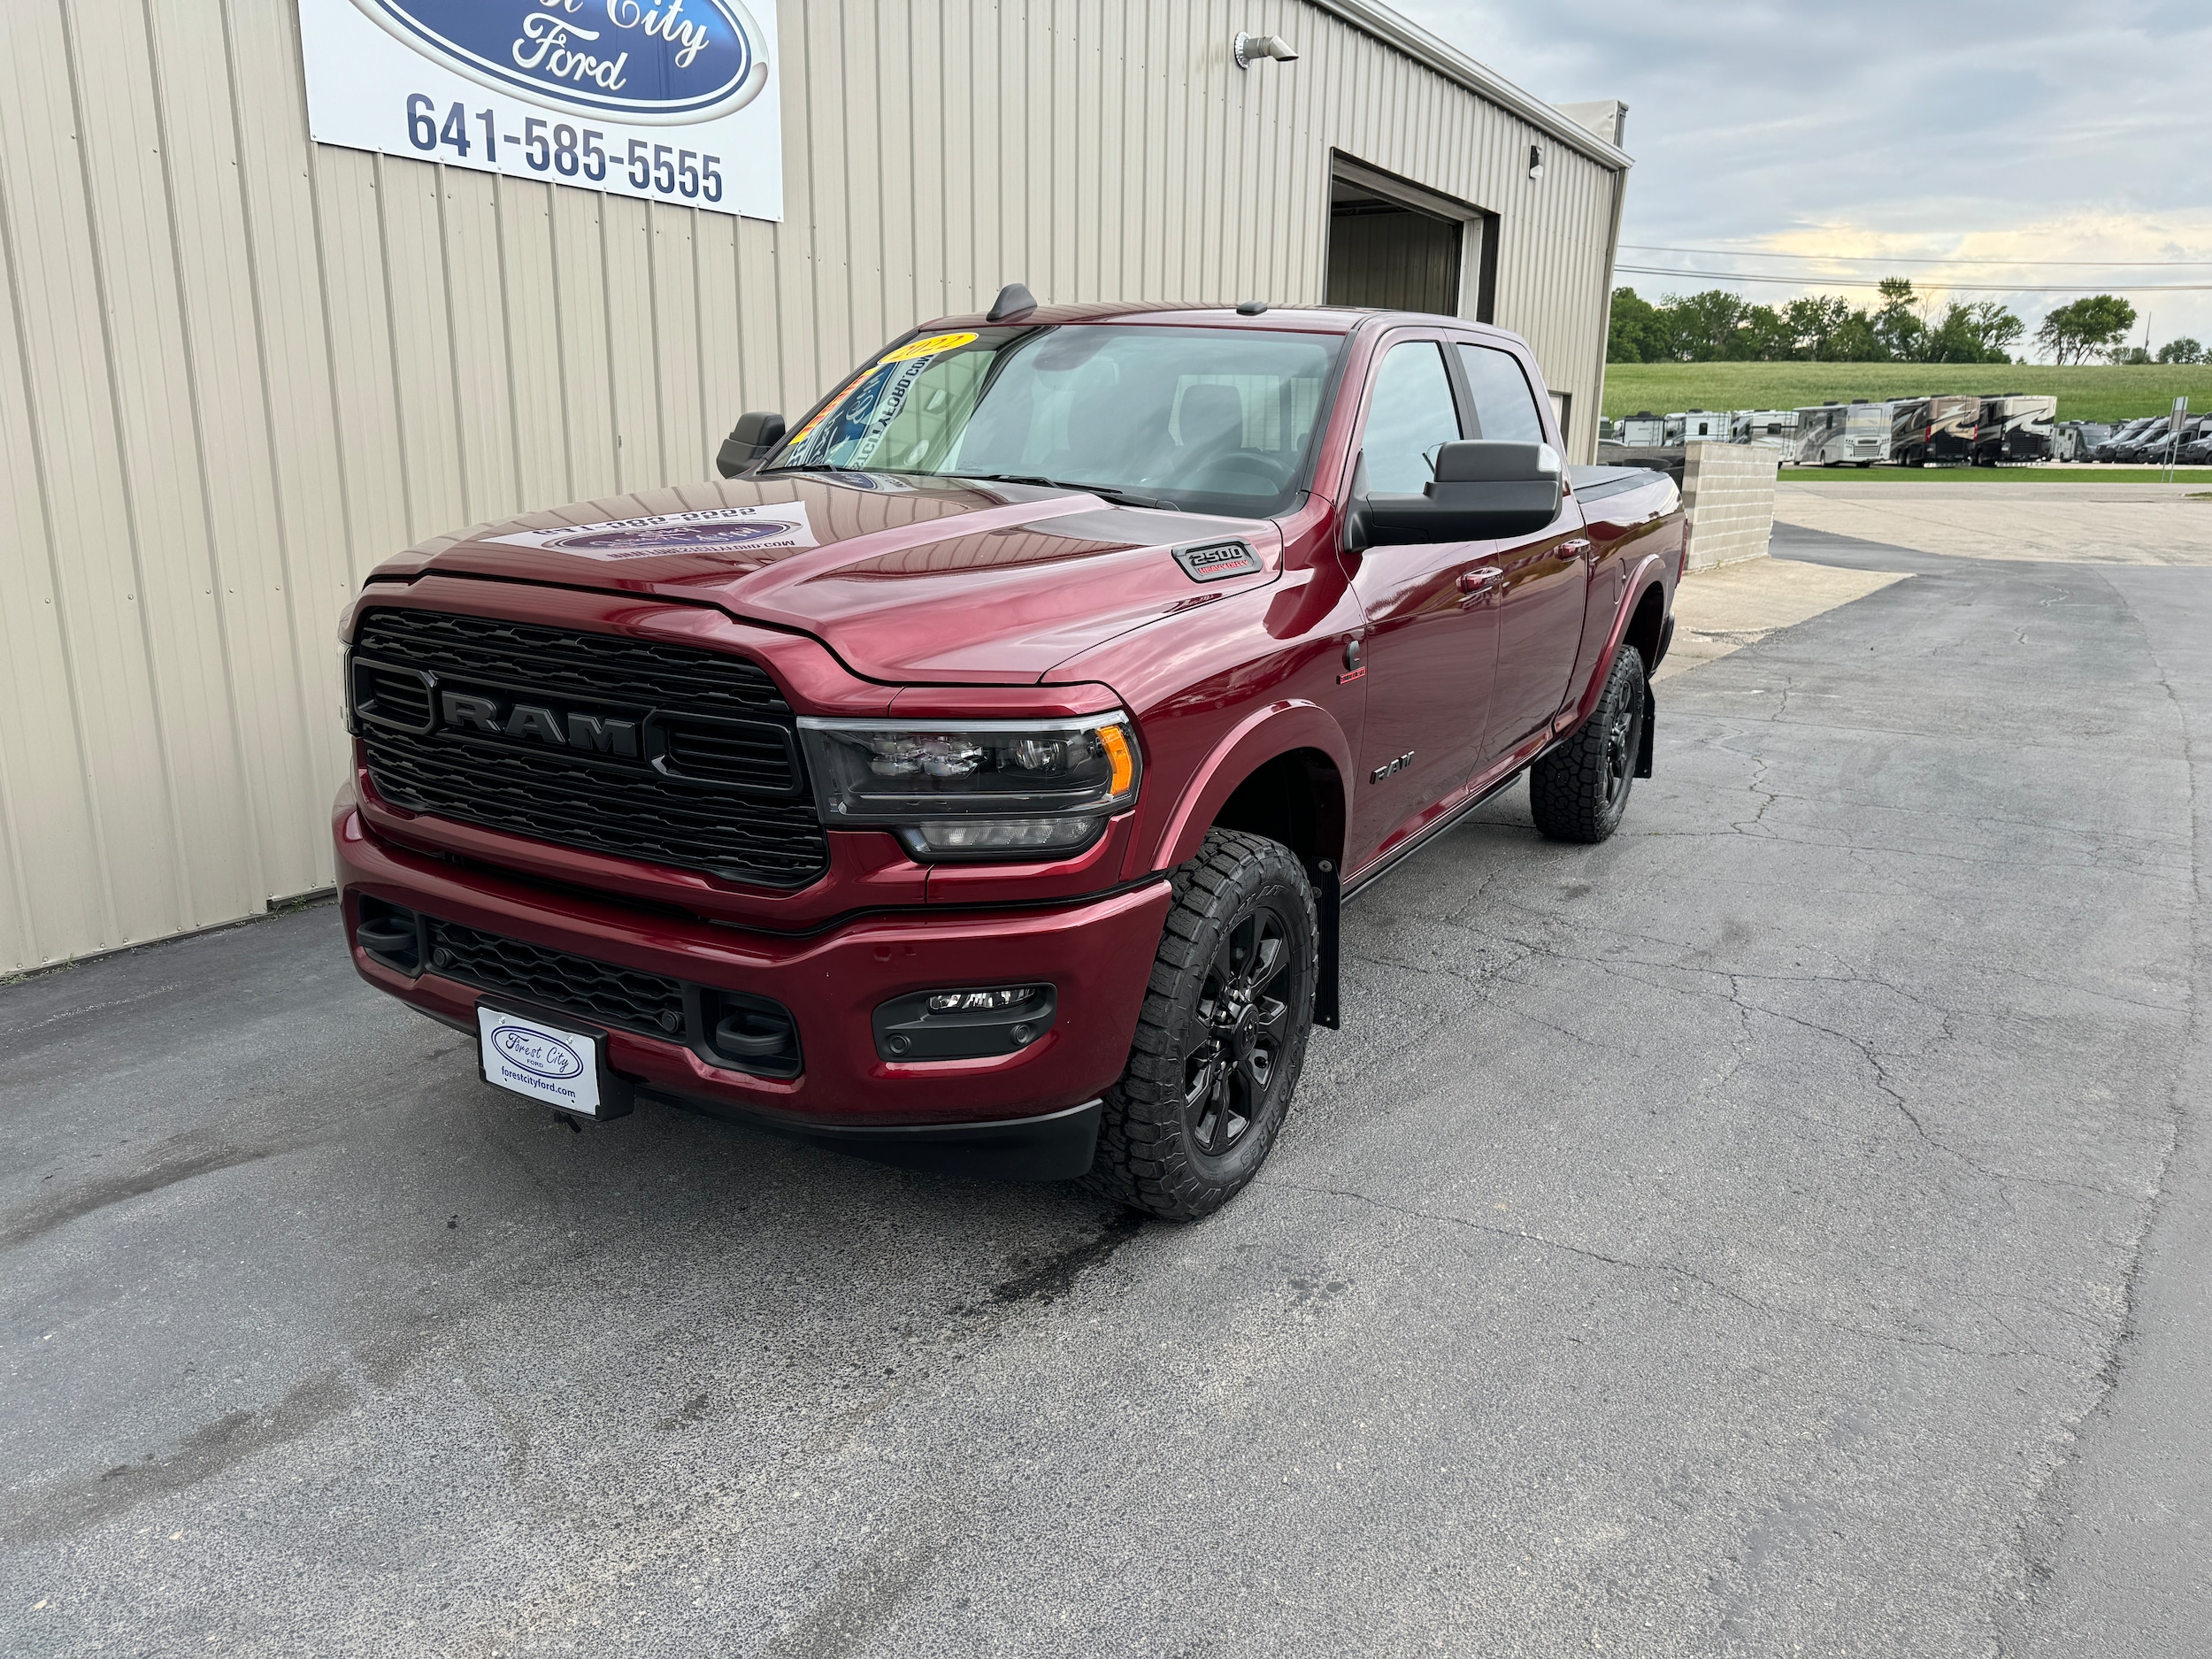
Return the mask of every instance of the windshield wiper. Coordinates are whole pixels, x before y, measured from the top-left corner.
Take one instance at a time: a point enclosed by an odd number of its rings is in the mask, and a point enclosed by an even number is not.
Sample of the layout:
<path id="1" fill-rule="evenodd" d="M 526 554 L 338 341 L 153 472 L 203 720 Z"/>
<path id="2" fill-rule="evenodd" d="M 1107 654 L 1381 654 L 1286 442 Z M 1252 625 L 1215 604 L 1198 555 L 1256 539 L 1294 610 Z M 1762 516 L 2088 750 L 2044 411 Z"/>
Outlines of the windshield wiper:
<path id="1" fill-rule="evenodd" d="M 1168 511 L 1179 511 L 1173 502 L 1139 495 L 1117 487 L 1058 480 L 1039 475 L 993 474 L 963 474 L 975 481 L 1010 483 L 1066 489 L 1092 494 L 1115 504 Z"/>

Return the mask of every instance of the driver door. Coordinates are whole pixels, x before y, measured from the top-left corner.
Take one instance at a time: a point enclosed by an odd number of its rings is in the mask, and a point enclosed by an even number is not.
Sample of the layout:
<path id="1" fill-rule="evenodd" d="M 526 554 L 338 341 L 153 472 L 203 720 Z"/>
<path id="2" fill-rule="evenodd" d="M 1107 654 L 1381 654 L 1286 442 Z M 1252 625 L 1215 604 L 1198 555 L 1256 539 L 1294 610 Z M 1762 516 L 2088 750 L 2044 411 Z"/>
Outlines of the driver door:
<path id="1" fill-rule="evenodd" d="M 1350 865 L 1356 870 L 1419 831 L 1458 797 L 1481 757 L 1496 655 L 1496 618 L 1490 591 L 1497 572 L 1484 563 L 1487 541 L 1382 546 L 1345 554 L 1350 581 L 1366 616 L 1361 656 L 1368 683 L 1358 775 L 1354 779 Z M 1432 476 L 1432 461 L 1439 445 L 1470 434 L 1440 336 L 1399 335 L 1385 347 L 1370 381 L 1352 492 L 1419 492 Z"/>

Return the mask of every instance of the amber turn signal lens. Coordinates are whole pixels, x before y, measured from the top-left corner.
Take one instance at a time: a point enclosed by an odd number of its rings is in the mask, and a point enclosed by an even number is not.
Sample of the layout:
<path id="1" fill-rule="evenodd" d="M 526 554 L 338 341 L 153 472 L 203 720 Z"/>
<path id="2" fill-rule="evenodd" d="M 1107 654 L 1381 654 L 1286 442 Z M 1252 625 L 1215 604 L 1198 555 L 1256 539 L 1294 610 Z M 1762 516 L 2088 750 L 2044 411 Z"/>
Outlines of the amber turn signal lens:
<path id="1" fill-rule="evenodd" d="M 1110 793 L 1118 796 L 1126 793 L 1133 782 L 1134 772 L 1133 755 L 1125 729 L 1118 726 L 1110 725 L 1099 728 L 1098 735 L 1111 764 Z"/>

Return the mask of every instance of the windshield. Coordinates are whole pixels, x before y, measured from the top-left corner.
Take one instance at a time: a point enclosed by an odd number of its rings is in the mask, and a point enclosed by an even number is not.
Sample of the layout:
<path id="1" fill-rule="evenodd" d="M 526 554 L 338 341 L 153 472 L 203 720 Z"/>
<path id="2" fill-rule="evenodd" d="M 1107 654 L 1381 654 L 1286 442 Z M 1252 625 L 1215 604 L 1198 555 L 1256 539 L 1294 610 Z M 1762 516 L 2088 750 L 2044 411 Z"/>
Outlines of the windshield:
<path id="1" fill-rule="evenodd" d="M 1872 430 L 1885 428 L 1889 425 L 1889 414 L 1884 406 L 1855 406 L 1847 414 L 1846 430 Z"/>
<path id="2" fill-rule="evenodd" d="M 849 384 L 765 469 L 828 468 L 1095 487 L 1127 497 L 1195 511 L 1263 518 L 1290 510 L 1302 493 L 1326 381 L 1341 345 L 1341 335 L 1193 327 L 1071 325 L 963 331 L 918 340 L 888 353 Z"/>

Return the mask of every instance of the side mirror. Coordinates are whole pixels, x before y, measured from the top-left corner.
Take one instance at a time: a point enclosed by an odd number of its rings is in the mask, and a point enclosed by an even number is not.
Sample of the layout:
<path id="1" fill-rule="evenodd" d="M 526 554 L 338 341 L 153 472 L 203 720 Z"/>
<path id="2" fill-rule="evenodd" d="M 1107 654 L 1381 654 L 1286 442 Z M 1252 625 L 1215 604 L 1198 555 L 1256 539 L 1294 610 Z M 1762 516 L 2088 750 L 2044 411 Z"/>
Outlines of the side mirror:
<path id="1" fill-rule="evenodd" d="M 1351 546 L 1437 543 L 1522 534 L 1541 530 L 1556 518 L 1563 495 L 1563 470 L 1557 452 L 1545 443 L 1467 439 L 1443 444 L 1438 452 L 1433 478 L 1420 494 L 1371 494 L 1351 504 Z"/>
<path id="2" fill-rule="evenodd" d="M 742 415 L 718 449 L 716 463 L 718 472 L 726 478 L 734 477 L 767 455 L 783 439 L 787 429 L 784 416 L 775 411 L 750 411 Z"/>

